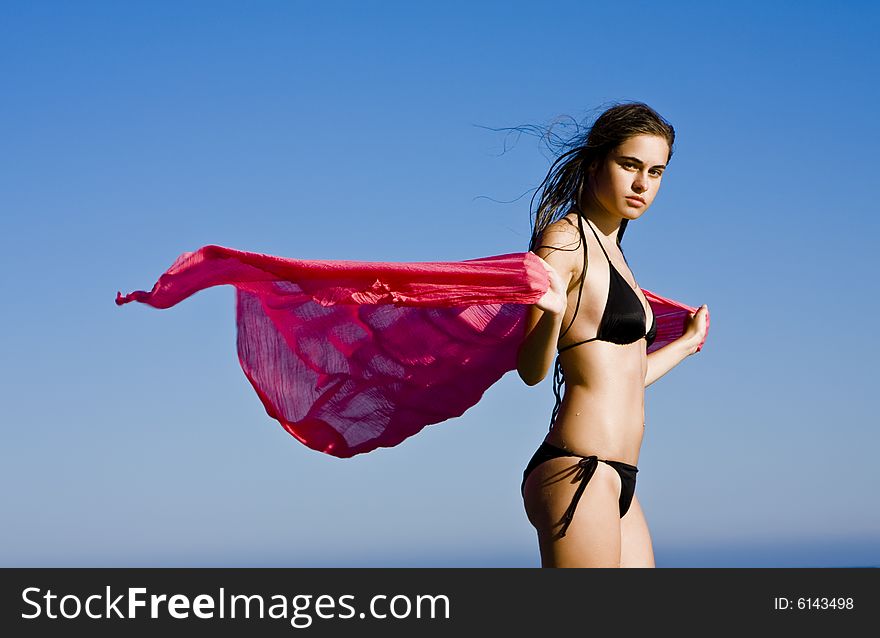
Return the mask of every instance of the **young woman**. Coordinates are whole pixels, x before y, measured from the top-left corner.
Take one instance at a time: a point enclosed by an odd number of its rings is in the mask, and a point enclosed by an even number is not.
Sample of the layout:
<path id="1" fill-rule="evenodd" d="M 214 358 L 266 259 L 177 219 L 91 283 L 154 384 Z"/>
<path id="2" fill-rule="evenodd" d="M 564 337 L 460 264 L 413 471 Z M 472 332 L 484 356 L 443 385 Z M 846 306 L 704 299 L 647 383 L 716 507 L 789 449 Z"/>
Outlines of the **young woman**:
<path id="1" fill-rule="evenodd" d="M 635 491 L 637 467 L 645 422 L 644 389 L 695 351 L 706 335 L 706 305 L 689 317 L 683 336 L 648 356 L 646 350 L 655 337 L 655 318 L 625 259 L 620 242 L 628 221 L 638 219 L 652 206 L 673 151 L 674 128 L 644 103 L 625 103 L 610 108 L 554 162 L 544 182 L 529 249 L 543 259 L 550 278 L 551 288 L 529 311 L 526 338 L 518 354 L 518 372 L 527 385 L 537 385 L 546 375 L 558 347 L 554 379 L 555 404 L 549 432 L 524 470 L 522 490 L 526 514 L 537 532 L 543 567 L 654 567 L 653 549 L 647 523 Z M 564 379 L 564 399 L 558 392 Z"/>

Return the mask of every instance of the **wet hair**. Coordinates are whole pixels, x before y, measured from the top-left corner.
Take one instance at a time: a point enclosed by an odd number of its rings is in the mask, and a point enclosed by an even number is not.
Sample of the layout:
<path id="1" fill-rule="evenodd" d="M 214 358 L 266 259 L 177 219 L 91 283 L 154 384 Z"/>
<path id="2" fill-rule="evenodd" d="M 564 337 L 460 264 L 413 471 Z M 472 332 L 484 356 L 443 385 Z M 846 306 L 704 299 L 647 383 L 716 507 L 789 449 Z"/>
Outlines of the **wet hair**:
<path id="1" fill-rule="evenodd" d="M 501 129 L 520 133 L 533 134 L 539 133 L 541 139 L 556 157 L 543 181 L 535 190 L 530 203 L 530 216 L 533 220 L 529 250 L 534 250 L 545 228 L 564 216 L 573 207 L 577 206 L 584 191 L 590 189 L 589 176 L 590 166 L 602 166 L 610 153 L 630 138 L 639 135 L 654 135 L 662 137 L 667 141 L 669 148 L 667 162 L 672 159 L 675 134 L 673 126 L 648 105 L 641 102 L 624 102 L 615 104 L 600 114 L 591 126 L 581 126 L 574 119 L 575 133 L 566 140 L 554 132 L 554 127 L 563 124 L 565 120 L 558 120 L 546 128 L 533 125 Z M 619 246 L 629 220 L 622 219 L 616 241 Z M 541 193 L 536 213 L 531 213 L 535 199 Z"/>

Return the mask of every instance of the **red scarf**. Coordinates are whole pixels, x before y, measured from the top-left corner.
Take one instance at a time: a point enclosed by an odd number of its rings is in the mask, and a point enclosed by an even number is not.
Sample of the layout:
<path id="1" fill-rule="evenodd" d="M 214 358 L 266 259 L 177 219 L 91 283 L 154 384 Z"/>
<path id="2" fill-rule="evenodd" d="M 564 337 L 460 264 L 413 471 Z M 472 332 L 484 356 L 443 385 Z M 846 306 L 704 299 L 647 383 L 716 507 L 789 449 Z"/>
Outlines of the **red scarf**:
<path id="1" fill-rule="evenodd" d="M 227 283 L 237 288 L 237 345 L 240 364 L 271 417 L 306 446 L 341 458 L 395 445 L 429 425 L 462 415 L 505 373 L 516 368 L 518 348 L 525 337 L 525 317 L 528 306 L 538 301 L 550 285 L 547 273 L 534 252 L 516 253 L 455 262 L 373 262 L 290 259 L 210 245 L 181 255 L 148 292 L 138 291 L 116 297 L 118 306 L 135 300 L 159 308 L 171 307 L 202 289 Z M 657 335 L 648 352 L 661 348 L 682 336 L 688 315 L 697 309 L 643 290 L 656 318 Z"/>

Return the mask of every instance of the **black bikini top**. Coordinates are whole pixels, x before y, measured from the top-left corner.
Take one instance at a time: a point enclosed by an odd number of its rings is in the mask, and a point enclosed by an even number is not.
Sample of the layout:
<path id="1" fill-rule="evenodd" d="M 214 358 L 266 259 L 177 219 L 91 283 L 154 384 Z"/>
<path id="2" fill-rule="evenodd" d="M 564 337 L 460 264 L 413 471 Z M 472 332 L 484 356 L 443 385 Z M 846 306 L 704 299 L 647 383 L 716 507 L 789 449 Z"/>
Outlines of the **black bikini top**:
<path id="1" fill-rule="evenodd" d="M 647 333 L 643 333 L 646 320 L 644 308 L 636 293 L 614 267 L 594 229 L 592 230 L 608 261 L 610 274 L 609 290 L 605 309 L 599 325 L 596 337 L 559 348 L 559 353 L 587 342 L 598 340 L 621 344 L 634 343 L 645 336 L 648 347 L 654 342 L 656 335 L 656 315 L 652 314 L 652 324 Z M 564 376 L 560 359 L 557 354 L 553 382 L 553 389 L 556 400 L 550 420 L 550 431 L 553 428 L 561 405 L 561 388 L 564 382 Z M 583 229 L 582 214 L 578 210 L 578 223 L 582 241 L 584 245 L 584 266 L 581 278 L 575 316 L 560 337 L 564 336 L 573 325 L 579 306 L 587 269 L 586 238 Z"/>
<path id="2" fill-rule="evenodd" d="M 558 349 L 560 353 L 576 346 L 596 340 L 604 341 L 623 345 L 633 343 L 644 337 L 647 339 L 647 347 L 652 344 L 656 336 L 656 316 L 652 316 L 652 325 L 648 331 L 644 332 L 647 319 L 644 308 L 636 293 L 613 265 L 593 226 L 587 221 L 608 262 L 610 277 L 609 290 L 605 309 L 599 325 L 596 337 L 568 345 Z M 578 213 L 578 224 L 584 246 L 584 272 L 581 278 L 575 317 L 579 308 L 581 293 L 586 276 L 586 239 L 583 229 L 582 214 Z M 560 337 L 564 336 L 572 326 L 575 316 Z"/>

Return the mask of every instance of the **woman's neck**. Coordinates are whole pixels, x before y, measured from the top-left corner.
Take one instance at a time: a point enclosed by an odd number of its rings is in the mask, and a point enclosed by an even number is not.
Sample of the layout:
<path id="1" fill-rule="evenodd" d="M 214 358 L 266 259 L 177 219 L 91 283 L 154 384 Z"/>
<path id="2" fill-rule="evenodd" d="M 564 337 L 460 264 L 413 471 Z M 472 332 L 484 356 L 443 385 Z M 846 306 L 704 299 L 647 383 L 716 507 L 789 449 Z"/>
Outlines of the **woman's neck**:
<path id="1" fill-rule="evenodd" d="M 605 237 L 610 242 L 616 242 L 622 219 L 619 216 L 611 215 L 600 206 L 598 202 L 590 202 L 588 198 L 588 206 L 576 205 L 575 212 L 580 214 L 590 220 L 599 233 Z"/>

